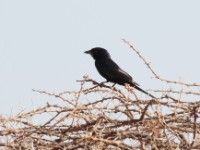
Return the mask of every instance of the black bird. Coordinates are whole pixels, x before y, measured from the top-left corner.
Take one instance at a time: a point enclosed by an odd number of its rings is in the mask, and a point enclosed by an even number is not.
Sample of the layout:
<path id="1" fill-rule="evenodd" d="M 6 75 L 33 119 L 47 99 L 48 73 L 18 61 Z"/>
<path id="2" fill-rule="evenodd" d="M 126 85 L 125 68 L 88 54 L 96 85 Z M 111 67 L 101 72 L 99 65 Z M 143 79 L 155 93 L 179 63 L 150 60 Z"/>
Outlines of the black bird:
<path id="1" fill-rule="evenodd" d="M 94 59 L 95 61 L 95 65 L 97 69 L 101 76 L 102 76 L 108 81 L 106 82 L 111 82 L 116 83 L 121 85 L 125 85 L 127 83 L 129 84 L 136 89 L 144 93 L 153 98 L 155 98 L 154 96 L 145 91 L 139 87 L 139 84 L 134 81 L 133 80 L 131 76 L 123 70 L 112 60 L 110 55 L 106 49 L 99 47 L 95 47 L 88 51 L 85 51 L 86 54 L 90 54 Z"/>

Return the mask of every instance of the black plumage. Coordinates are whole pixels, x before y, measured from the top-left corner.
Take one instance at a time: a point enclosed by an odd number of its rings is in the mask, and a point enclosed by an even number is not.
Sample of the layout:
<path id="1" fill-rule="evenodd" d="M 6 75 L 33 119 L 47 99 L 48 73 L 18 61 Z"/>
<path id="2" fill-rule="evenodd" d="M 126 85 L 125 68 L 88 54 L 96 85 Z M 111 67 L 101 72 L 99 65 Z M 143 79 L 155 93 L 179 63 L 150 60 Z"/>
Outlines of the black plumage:
<path id="1" fill-rule="evenodd" d="M 97 69 L 101 76 L 102 76 L 109 82 L 118 83 L 116 84 L 124 85 L 127 83 L 129 84 L 136 89 L 148 95 L 153 98 L 155 98 L 155 97 L 147 92 L 140 88 L 138 83 L 136 83 L 128 73 L 123 70 L 111 59 L 110 55 L 106 49 L 98 47 L 95 47 L 88 51 L 85 51 L 86 54 L 90 54 L 94 59 L 95 61 L 95 65 Z"/>

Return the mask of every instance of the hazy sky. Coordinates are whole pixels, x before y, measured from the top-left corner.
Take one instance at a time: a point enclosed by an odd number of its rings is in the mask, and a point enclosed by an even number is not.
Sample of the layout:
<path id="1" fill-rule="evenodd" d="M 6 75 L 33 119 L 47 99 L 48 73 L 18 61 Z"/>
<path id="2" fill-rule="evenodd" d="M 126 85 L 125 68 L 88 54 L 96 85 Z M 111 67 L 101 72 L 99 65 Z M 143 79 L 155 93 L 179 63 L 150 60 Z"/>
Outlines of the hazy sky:
<path id="1" fill-rule="evenodd" d="M 0 98 L 1 104 L 0 109 L 0 113 L 9 115 L 11 111 L 17 112 L 23 107 L 32 107 L 40 106 L 48 101 L 48 97 L 43 97 L 36 93 L 32 92 L 32 89 L 45 90 L 52 92 L 61 92 L 67 90 L 74 90 L 78 89 L 79 85 L 76 81 L 86 74 L 100 82 L 105 80 L 96 72 L 93 59 L 82 52 L 97 46 L 103 47 L 109 50 L 113 59 L 137 81 L 145 89 L 154 89 L 167 88 L 160 82 L 151 78 L 153 76 L 143 63 L 131 49 L 124 43 L 120 40 L 123 38 L 133 43 L 136 48 L 150 61 L 152 66 L 158 74 L 166 78 L 176 80 L 180 78 L 184 81 L 191 82 L 199 82 L 200 70 L 199 72 L 200 54 L 200 0 L 173 0 L 163 1 L 157 0 L 145 1 L 129 0 L 123 1 L 109 0 L 103 0 L 99 1 L 95 0 L 61 0 L 57 1 L 47 0 L 36 0 L 32 1 L 22 0 L 0 0 Z"/>

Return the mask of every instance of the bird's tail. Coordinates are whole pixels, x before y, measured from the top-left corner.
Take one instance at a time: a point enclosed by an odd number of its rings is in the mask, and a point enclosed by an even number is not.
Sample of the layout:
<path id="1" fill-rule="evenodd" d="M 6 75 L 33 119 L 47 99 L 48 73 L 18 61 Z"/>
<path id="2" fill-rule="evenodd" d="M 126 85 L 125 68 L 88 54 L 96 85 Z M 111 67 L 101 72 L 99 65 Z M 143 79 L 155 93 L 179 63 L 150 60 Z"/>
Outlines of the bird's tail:
<path id="1" fill-rule="evenodd" d="M 140 91 L 153 98 L 157 98 L 156 97 L 147 92 L 136 85 L 132 85 L 134 88 Z"/>

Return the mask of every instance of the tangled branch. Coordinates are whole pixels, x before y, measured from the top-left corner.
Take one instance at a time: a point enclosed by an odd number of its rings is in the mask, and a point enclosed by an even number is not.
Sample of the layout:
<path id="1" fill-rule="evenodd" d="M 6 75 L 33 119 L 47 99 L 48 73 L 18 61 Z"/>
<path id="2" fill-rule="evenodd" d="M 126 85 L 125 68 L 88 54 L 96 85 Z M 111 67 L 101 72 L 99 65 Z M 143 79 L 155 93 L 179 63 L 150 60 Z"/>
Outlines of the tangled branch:
<path id="1" fill-rule="evenodd" d="M 99 83 L 85 75 L 82 80 L 77 80 L 80 84 L 80 89 L 75 91 L 66 91 L 59 93 L 52 93 L 47 91 L 33 90 L 34 92 L 55 98 L 55 103 L 47 103 L 43 106 L 34 110 L 19 113 L 11 117 L 0 116 L 0 147 L 8 149 L 49 149 L 53 150 L 70 149 L 121 149 L 125 150 L 140 149 L 200 149 L 200 128 L 199 111 L 200 101 L 192 100 L 193 96 L 199 96 L 200 92 L 198 90 L 194 92 L 181 89 L 179 90 L 151 90 L 154 92 L 159 92 L 162 96 L 155 99 L 142 99 L 137 94 L 132 87 L 127 86 L 125 87 L 111 86 L 106 83 Z M 158 80 L 170 83 L 179 84 L 187 86 L 194 86 L 199 88 L 200 84 L 193 84 L 167 80 L 159 77 L 147 62 L 143 56 L 132 46 L 128 42 L 124 40 L 139 56 L 155 76 Z M 178 98 L 173 94 L 184 94 L 189 100 Z"/>

